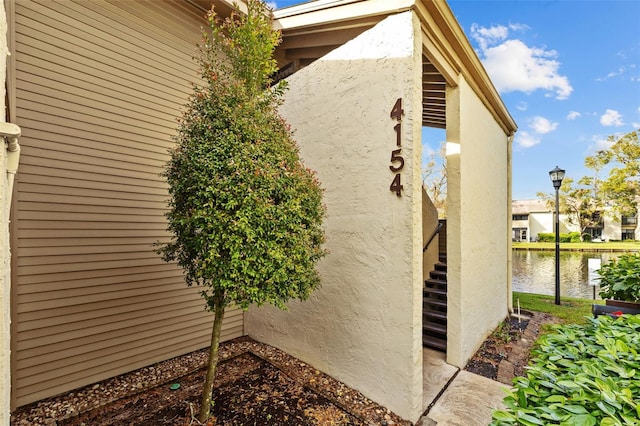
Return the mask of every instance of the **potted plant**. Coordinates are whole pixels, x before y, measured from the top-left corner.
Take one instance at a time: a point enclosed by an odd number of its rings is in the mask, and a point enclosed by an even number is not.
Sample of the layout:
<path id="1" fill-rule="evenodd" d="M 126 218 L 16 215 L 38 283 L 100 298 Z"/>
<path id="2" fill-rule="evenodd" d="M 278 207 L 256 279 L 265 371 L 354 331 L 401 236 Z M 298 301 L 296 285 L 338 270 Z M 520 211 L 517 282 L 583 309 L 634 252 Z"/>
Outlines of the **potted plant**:
<path id="1" fill-rule="evenodd" d="M 597 271 L 600 277 L 600 296 L 606 300 L 606 305 L 611 306 L 626 307 L 640 309 L 640 253 L 626 253 L 604 265 Z"/>

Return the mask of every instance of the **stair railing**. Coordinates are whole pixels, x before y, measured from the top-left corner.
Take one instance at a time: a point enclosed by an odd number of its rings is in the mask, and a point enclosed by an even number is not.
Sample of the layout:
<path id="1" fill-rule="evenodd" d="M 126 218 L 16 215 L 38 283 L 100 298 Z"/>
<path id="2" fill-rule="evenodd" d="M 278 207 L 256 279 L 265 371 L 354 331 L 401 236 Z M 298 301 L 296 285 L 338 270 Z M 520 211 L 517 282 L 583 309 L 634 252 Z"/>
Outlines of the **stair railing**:
<path id="1" fill-rule="evenodd" d="M 423 249 L 423 253 L 425 252 L 432 241 L 442 228 L 443 224 L 442 222 L 439 222 L 435 230 L 434 231 L 426 244 Z"/>

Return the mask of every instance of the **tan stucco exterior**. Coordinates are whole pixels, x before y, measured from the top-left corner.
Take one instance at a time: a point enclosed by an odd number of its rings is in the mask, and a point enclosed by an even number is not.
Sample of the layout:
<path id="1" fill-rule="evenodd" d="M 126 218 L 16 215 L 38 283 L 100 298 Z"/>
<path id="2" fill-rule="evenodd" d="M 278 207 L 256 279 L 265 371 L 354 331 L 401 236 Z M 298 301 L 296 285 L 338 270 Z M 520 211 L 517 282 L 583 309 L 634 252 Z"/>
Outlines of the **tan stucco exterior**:
<path id="1" fill-rule="evenodd" d="M 390 16 L 374 27 L 289 78 L 289 89 L 281 112 L 295 130 L 295 136 L 307 165 L 316 170 L 324 187 L 328 216 L 325 223 L 329 254 L 319 265 L 323 286 L 313 294 L 310 301 L 290 304 L 287 313 L 269 307 L 249 310 L 247 328 L 250 336 L 286 350 L 387 406 L 399 415 L 415 421 L 422 412 L 421 290 L 422 286 L 422 247 L 421 218 L 420 124 L 421 104 L 421 55 L 419 27 L 415 13 L 406 12 Z M 402 152 L 405 162 L 401 175 L 404 189 L 400 198 L 388 189 L 395 174 L 389 171 L 391 151 L 396 149 L 395 121 L 388 116 L 397 98 L 403 98 Z"/>
<path id="2" fill-rule="evenodd" d="M 447 158 L 450 216 L 447 224 L 449 293 L 447 361 L 462 367 L 491 330 L 507 315 L 510 305 L 511 144 L 516 127 L 446 3 L 422 1 L 408 2 L 385 2 L 389 17 L 289 77 L 290 88 L 282 113 L 295 130 L 303 158 L 317 173 L 326 190 L 328 247 L 330 254 L 320 264 L 323 285 L 308 302 L 292 303 L 286 313 L 270 308 L 251 309 L 247 316 L 247 330 L 251 336 L 284 349 L 354 387 L 408 419 L 416 421 L 421 411 L 421 346 L 422 276 L 428 273 L 420 244 L 430 232 L 420 217 L 429 210 L 421 201 L 419 170 L 420 147 L 418 128 L 423 67 L 434 65 L 446 82 L 446 125 L 449 154 Z M 281 13 L 286 45 L 288 33 L 302 34 L 306 25 L 311 38 L 315 29 L 347 18 L 341 14 L 359 2 L 342 0 L 324 12 L 322 2 L 312 2 Z M 393 147 L 389 109 L 400 95 L 404 100 L 405 117 L 403 122 L 404 192 L 401 200 L 389 192 L 388 158 Z M 409 102 L 410 87 L 417 87 L 414 102 Z M 401 31 L 409 22 L 414 27 L 409 35 Z M 374 18 L 363 14 L 358 22 Z"/>
<path id="3" fill-rule="evenodd" d="M 447 254 L 448 258 L 448 335 L 447 362 L 462 368 L 485 337 L 508 314 L 508 272 L 509 246 L 507 240 L 510 230 L 508 181 L 510 172 L 507 160 L 509 137 L 486 109 L 481 101 L 464 78 L 460 78 L 458 86 L 447 94 L 447 141 L 456 149 L 450 148 L 447 156 L 448 184 Z"/>

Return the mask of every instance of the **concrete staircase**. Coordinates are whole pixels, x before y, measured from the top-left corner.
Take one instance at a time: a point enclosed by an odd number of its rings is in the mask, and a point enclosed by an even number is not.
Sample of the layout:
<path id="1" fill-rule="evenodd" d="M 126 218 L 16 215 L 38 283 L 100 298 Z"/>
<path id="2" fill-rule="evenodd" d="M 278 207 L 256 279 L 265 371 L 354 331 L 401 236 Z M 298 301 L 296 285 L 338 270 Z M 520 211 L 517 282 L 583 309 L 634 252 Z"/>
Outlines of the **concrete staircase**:
<path id="1" fill-rule="evenodd" d="M 430 278 L 425 281 L 425 286 L 423 290 L 423 346 L 441 351 L 446 352 L 447 334 L 447 276 L 446 255 L 441 254 L 439 257 L 439 263 L 435 264 L 435 269 L 430 272 Z"/>

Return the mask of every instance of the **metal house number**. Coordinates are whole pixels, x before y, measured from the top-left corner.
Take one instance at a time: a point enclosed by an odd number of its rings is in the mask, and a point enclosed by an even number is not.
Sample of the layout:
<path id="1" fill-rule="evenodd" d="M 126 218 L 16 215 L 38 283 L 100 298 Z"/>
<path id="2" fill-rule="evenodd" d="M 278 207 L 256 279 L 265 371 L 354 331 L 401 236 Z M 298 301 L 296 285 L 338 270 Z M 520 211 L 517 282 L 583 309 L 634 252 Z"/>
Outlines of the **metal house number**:
<path id="1" fill-rule="evenodd" d="M 392 149 L 389 169 L 395 174 L 390 186 L 390 191 L 395 192 L 399 198 L 402 194 L 403 186 L 401 183 L 401 175 L 400 173 L 404 166 L 404 159 L 401 155 L 401 148 Z M 394 125 L 394 130 L 396 133 L 396 146 L 401 147 L 402 138 L 401 137 L 401 122 L 404 112 L 402 108 L 402 98 L 398 98 L 393 107 L 390 113 L 390 117 L 398 122 Z"/>

